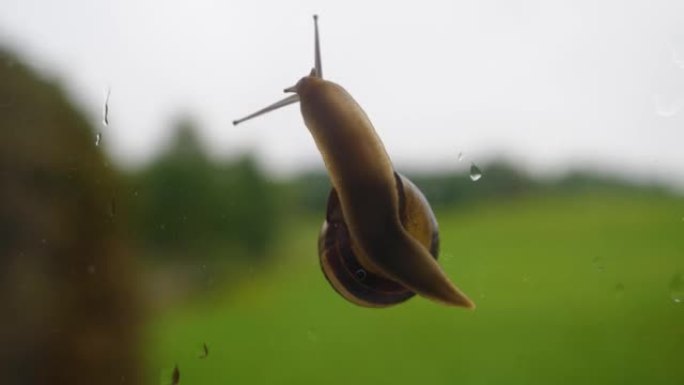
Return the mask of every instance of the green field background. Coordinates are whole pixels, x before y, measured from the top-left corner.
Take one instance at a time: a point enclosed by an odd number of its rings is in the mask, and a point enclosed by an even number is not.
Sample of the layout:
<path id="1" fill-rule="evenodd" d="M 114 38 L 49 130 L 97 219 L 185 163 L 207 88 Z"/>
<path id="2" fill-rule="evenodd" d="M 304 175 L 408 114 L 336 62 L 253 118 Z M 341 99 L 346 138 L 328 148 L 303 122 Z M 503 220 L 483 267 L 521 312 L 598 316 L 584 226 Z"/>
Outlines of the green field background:
<path id="1" fill-rule="evenodd" d="M 445 307 L 418 297 L 390 309 L 365 309 L 346 302 L 334 292 L 320 272 L 316 251 L 316 241 L 321 218 L 297 217 L 279 238 L 274 265 L 264 272 L 250 273 L 237 288 L 216 289 L 182 305 L 158 313 L 148 325 L 146 346 L 150 383 L 168 383 L 173 365 L 179 364 L 182 384 L 649 384 L 684 384 L 684 303 L 673 301 L 680 293 L 672 283 L 684 270 L 684 200 L 649 194 L 598 193 L 485 202 L 473 206 L 436 211 L 442 235 L 440 261 L 453 281 L 477 303 L 476 311 Z M 209 347 L 209 356 L 200 358 L 203 342 Z"/>
<path id="2" fill-rule="evenodd" d="M 171 136 L 160 138 L 160 152 L 139 167 L 121 168 L 108 155 L 112 141 L 70 98 L 50 72 L 37 73 L 34 65 L 0 48 L 0 87 L 0 146 L 0 385 L 43 383 L 65 384 L 171 384 L 173 366 L 180 368 L 180 385 L 243 384 L 589 384 L 684 385 L 684 194 L 669 191 L 679 179 L 658 168 L 651 179 L 634 175 L 624 164 L 617 175 L 601 175 L 602 165 L 540 177 L 529 176 L 520 166 L 501 160 L 481 164 L 482 179 L 468 177 L 467 161 L 410 176 L 434 205 L 441 231 L 441 264 L 456 284 L 478 304 L 475 311 L 447 307 L 419 298 L 389 309 L 365 309 L 344 301 L 331 287 L 320 272 L 316 243 L 331 182 L 322 168 L 283 180 L 261 171 L 259 154 L 209 151 L 203 129 L 183 111 L 163 130 Z M 202 358 L 203 343 L 210 353 Z M 658 156 L 648 163 L 657 168 Z"/>

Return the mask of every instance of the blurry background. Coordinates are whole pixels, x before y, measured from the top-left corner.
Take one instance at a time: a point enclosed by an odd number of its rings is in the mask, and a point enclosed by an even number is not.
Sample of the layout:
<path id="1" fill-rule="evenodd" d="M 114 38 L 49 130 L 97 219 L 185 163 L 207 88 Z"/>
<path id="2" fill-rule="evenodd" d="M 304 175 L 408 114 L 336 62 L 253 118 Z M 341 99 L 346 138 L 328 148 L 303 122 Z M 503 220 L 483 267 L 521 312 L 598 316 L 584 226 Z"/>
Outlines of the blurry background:
<path id="1" fill-rule="evenodd" d="M 422 2 L 420 6 L 405 4 L 241 2 L 110 2 L 3 0 L 0 11 L 0 383 L 170 383 L 174 365 L 179 365 L 182 383 L 467 383 L 638 383 L 681 384 L 684 378 L 684 197 L 684 4 L 680 1 L 549 1 Z M 234 128 L 229 122 L 279 99 L 313 64 L 313 12 L 320 14 L 324 75 L 346 87 L 369 114 L 400 172 L 407 174 L 428 196 L 441 224 L 441 262 L 451 277 L 479 306 L 475 312 L 448 309 L 418 298 L 386 310 L 362 309 L 345 302 L 328 286 L 317 265 L 316 242 L 330 186 L 313 142 L 294 106 Z"/>

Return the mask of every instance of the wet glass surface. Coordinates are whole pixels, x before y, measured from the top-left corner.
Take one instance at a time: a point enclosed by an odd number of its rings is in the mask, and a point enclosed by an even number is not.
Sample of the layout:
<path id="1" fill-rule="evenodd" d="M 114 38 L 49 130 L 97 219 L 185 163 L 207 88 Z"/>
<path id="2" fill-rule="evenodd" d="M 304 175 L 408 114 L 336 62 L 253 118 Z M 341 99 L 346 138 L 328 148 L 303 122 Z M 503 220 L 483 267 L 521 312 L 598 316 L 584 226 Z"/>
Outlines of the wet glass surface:
<path id="1" fill-rule="evenodd" d="M 317 246 L 332 184 L 297 105 L 233 127 L 231 122 L 293 84 L 314 65 L 310 6 L 270 4 L 267 16 L 261 6 L 143 2 L 134 6 L 73 1 L 62 5 L 12 1 L 0 4 L 0 233 L 0 384 L 276 384 L 280 383 L 511 384 L 681 384 L 684 380 L 684 155 L 684 31 L 675 17 L 684 13 L 679 1 L 633 2 L 626 4 L 556 2 L 545 5 L 502 2 L 472 5 L 442 2 L 410 6 L 319 5 L 325 76 L 348 88 L 373 122 L 396 169 L 412 181 L 431 204 L 440 232 L 423 235 L 418 219 L 404 218 L 407 227 L 439 246 L 438 262 L 450 280 L 478 306 L 473 310 L 452 307 L 418 296 L 386 309 L 362 307 L 338 295 L 340 284 L 323 275 Z M 383 276 L 383 268 L 364 262 L 362 246 L 349 238 L 342 249 L 362 255 L 349 272 L 361 293 Z M 347 154 L 360 154 L 364 147 L 357 143 Z"/>

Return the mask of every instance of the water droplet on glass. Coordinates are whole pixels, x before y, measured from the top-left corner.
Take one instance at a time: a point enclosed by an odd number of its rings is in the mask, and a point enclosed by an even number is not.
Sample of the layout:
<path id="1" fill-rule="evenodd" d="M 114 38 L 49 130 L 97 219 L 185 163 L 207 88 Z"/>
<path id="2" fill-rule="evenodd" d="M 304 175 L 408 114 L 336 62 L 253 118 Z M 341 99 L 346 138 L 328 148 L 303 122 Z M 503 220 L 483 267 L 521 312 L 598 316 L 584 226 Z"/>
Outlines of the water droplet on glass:
<path id="1" fill-rule="evenodd" d="M 684 98 L 680 98 L 668 101 L 663 96 L 659 95 L 655 95 L 653 98 L 655 109 L 656 114 L 662 117 L 669 118 L 675 116 L 684 106 Z"/>
<path id="2" fill-rule="evenodd" d="M 673 63 L 684 70 L 684 35 L 670 42 L 670 47 L 672 59 Z"/>
<path id="3" fill-rule="evenodd" d="M 482 178 L 482 173 L 480 169 L 473 163 L 471 163 L 470 172 L 470 179 L 473 181 L 477 181 Z"/>
<path id="4" fill-rule="evenodd" d="M 99 146 L 101 141 L 102 136 L 101 133 L 98 132 L 96 135 L 95 140 L 95 146 Z"/>
<path id="5" fill-rule="evenodd" d="M 171 381 L 171 385 L 178 385 L 180 381 L 180 374 L 179 369 L 177 364 L 176 364 L 173 371 Z"/>
<path id="6" fill-rule="evenodd" d="M 684 273 L 675 274 L 670 283 L 669 292 L 670 290 L 670 297 L 672 301 L 678 304 L 684 303 Z"/>
<path id="7" fill-rule="evenodd" d="M 201 353 L 200 351 L 199 358 L 201 358 L 202 359 L 207 357 L 209 353 L 208 347 L 206 343 L 203 343 Z"/>
<path id="8" fill-rule="evenodd" d="M 313 330 L 307 330 L 306 335 L 307 333 L 307 339 L 312 342 L 317 342 L 318 340 L 318 338 L 316 334 Z"/>
<path id="9" fill-rule="evenodd" d="M 109 110 L 109 101 L 111 90 L 108 86 L 105 92 L 105 99 L 103 107 L 103 117 L 102 122 L 104 126 L 108 126 L 109 122 L 108 116 Z"/>
<path id="10" fill-rule="evenodd" d="M 356 277 L 360 280 L 364 280 L 367 276 L 367 275 L 366 271 L 362 269 L 358 269 L 355 273 Z"/>
<path id="11" fill-rule="evenodd" d="M 592 262 L 597 271 L 602 272 L 605 270 L 605 269 L 602 258 L 597 256 L 593 258 Z"/>
<path id="12" fill-rule="evenodd" d="M 459 162 L 463 160 L 463 152 L 459 152 L 458 154 L 458 158 L 457 158 Z"/>
<path id="13" fill-rule="evenodd" d="M 92 275 L 95 274 L 96 270 L 95 265 L 92 264 L 87 267 L 87 272 Z"/>

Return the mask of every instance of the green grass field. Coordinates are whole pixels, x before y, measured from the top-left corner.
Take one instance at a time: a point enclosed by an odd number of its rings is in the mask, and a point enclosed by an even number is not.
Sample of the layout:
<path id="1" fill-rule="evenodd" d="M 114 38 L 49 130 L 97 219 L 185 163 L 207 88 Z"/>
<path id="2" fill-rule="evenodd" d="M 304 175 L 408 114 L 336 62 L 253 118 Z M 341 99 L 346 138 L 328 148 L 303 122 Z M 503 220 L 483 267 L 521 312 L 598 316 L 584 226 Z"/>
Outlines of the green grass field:
<path id="1" fill-rule="evenodd" d="M 672 301 L 670 285 L 676 273 L 684 273 L 684 201 L 660 196 L 597 194 L 485 203 L 469 208 L 438 212 L 442 244 L 440 260 L 450 277 L 479 305 L 475 311 L 448 308 L 417 297 L 398 307 L 380 310 L 361 308 L 346 302 L 331 289 L 319 270 L 315 245 L 320 219 L 300 220 L 279 243 L 277 263 L 266 272 L 257 274 L 239 286 L 156 315 L 149 325 L 147 341 L 151 382 L 168 383 L 174 363 L 179 365 L 182 384 L 658 384 L 684 384 L 684 304 Z M 203 342 L 209 346 L 209 356 L 198 358 Z"/>

